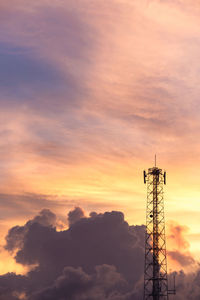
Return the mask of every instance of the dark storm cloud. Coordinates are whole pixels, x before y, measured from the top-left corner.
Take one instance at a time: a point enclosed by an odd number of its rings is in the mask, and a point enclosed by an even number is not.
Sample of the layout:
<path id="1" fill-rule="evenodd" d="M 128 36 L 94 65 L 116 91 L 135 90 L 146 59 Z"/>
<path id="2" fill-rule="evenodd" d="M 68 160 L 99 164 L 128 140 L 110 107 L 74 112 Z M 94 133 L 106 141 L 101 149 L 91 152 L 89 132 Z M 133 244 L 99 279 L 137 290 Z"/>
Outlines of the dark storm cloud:
<path id="1" fill-rule="evenodd" d="M 83 267 L 84 270 L 91 272 L 94 270 L 94 266 L 104 264 L 115 265 L 120 272 L 129 280 L 134 280 L 132 272 L 133 267 L 137 274 L 142 274 L 142 266 L 137 263 L 136 257 L 142 259 L 143 256 L 141 247 L 136 245 L 138 239 L 133 227 L 130 227 L 124 220 L 123 214 L 119 212 L 103 213 L 89 218 L 82 218 L 72 225 L 68 230 L 59 232 L 52 226 L 46 226 L 34 220 L 27 222 L 25 226 L 19 227 L 20 231 L 23 227 L 26 232 L 25 237 L 22 239 L 23 247 L 20 248 L 16 255 L 16 262 L 24 264 L 30 264 L 39 263 L 39 265 L 44 267 L 49 266 L 58 274 L 62 271 L 63 266 Z M 10 229 L 7 239 L 15 245 L 12 239 L 16 240 L 16 235 Z M 40 245 L 40 250 L 36 249 L 33 245 Z M 9 246 L 9 250 L 13 250 L 17 247 L 11 248 Z M 57 263 L 53 262 L 57 256 Z"/>
<path id="2" fill-rule="evenodd" d="M 25 292 L 26 288 L 28 285 L 28 278 L 24 276 L 20 275 L 17 275 L 13 273 L 7 273 L 9 274 L 1 275 L 0 278 L 0 299 L 3 300 L 18 300 L 20 295 L 21 294 Z"/>
<path id="3" fill-rule="evenodd" d="M 68 213 L 68 220 L 69 226 L 73 225 L 75 223 L 85 216 L 84 213 L 84 212 L 80 207 L 76 207 L 76 208 Z"/>
<path id="4" fill-rule="evenodd" d="M 129 226 L 121 212 L 107 212 L 103 214 L 98 214 L 92 213 L 90 217 L 84 217 L 83 212 L 80 208 L 75 208 L 75 210 L 70 212 L 68 216 L 71 225 L 68 230 L 58 232 L 55 227 L 56 221 L 56 217 L 50 210 L 44 210 L 37 216 L 28 222 L 23 226 L 16 226 L 11 228 L 6 238 L 6 249 L 12 253 L 16 252 L 15 260 L 19 263 L 25 265 L 38 265 L 34 270 L 29 272 L 26 278 L 28 283 L 25 285 L 29 296 L 33 295 L 31 299 L 61 299 L 66 296 L 69 299 L 105 299 L 114 300 L 129 299 L 130 295 L 135 295 L 132 299 L 136 299 L 136 293 L 140 291 L 140 287 L 135 293 L 134 289 L 140 282 L 143 272 L 143 247 L 140 246 L 140 242 L 144 237 L 144 227 L 140 231 L 138 226 Z M 23 292 L 24 285 L 22 283 L 21 291 L 19 287 L 18 292 Z M 74 216 L 80 216 L 75 223 Z"/>
<path id="5" fill-rule="evenodd" d="M 67 298 L 68 299 L 89 299 L 93 300 L 102 299 L 117 299 L 117 297 L 125 297 L 119 292 L 122 290 L 126 291 L 127 287 L 127 283 L 119 273 L 117 273 L 115 267 L 106 265 L 104 265 L 95 267 L 95 272 L 92 276 L 87 274 L 80 268 L 65 267 L 61 276 L 57 278 L 53 286 L 33 295 L 30 299 L 34 300 L 57 299 Z"/>
<path id="6" fill-rule="evenodd" d="M 22 298 L 30 300 L 137 300 L 142 299 L 143 281 L 144 251 L 143 252 L 144 232 L 144 226 L 129 226 L 121 212 L 114 211 L 101 214 L 91 213 L 89 217 L 85 216 L 81 208 L 76 207 L 75 209 L 69 212 L 68 217 L 70 225 L 68 230 L 56 231 L 56 215 L 49 210 L 45 209 L 40 212 L 37 216 L 30 220 L 23 226 L 16 226 L 11 228 L 6 238 L 6 249 L 12 253 L 16 253 L 15 259 L 19 263 L 25 265 L 31 265 L 36 264 L 37 266 L 25 276 L 21 276 L 14 274 L 7 274 L 0 276 L 0 299 L 18 299 Z M 180 300 L 185 300 L 190 299 L 194 300 L 199 299 L 200 294 L 199 273 L 199 269 L 191 274 L 186 274 L 182 271 L 176 273 L 177 291 L 176 299 Z M 173 275 L 169 274 L 169 287 L 172 286 Z"/>
<path id="7" fill-rule="evenodd" d="M 36 217 L 31 220 L 27 222 L 25 226 L 16 226 L 10 229 L 8 235 L 6 239 L 6 246 L 5 246 L 7 250 L 12 251 L 19 248 L 23 247 L 23 241 L 26 234 L 29 228 L 33 223 L 37 223 L 42 225 L 46 227 L 55 227 L 56 225 L 56 215 L 49 210 L 47 209 L 43 209 Z"/>
<path id="8" fill-rule="evenodd" d="M 171 282 L 172 284 L 174 274 L 175 274 L 176 282 L 176 294 L 175 299 L 178 300 L 186 300 L 190 299 L 192 300 L 196 300 L 200 299 L 200 269 L 197 269 L 192 272 L 187 274 L 182 271 L 170 275 L 169 278 L 169 283 Z"/>
<path id="9" fill-rule="evenodd" d="M 52 286 L 32 295 L 29 300 L 44 300 L 65 299 L 74 300 L 78 299 L 82 300 L 86 299 L 91 300 L 139 300 L 141 296 L 139 292 L 126 292 L 128 288 L 128 284 L 121 274 L 119 274 L 114 266 L 105 265 L 95 266 L 95 273 L 91 275 L 86 274 L 80 267 L 76 269 L 71 267 L 65 267 L 62 276 L 58 277 L 53 286 Z"/>

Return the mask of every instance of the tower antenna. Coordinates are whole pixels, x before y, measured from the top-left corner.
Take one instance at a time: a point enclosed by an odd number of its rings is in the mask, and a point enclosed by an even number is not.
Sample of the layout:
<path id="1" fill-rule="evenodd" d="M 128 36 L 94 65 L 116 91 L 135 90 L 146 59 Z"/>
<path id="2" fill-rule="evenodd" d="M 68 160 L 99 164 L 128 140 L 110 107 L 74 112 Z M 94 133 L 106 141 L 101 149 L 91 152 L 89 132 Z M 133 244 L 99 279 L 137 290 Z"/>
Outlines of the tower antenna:
<path id="1" fill-rule="evenodd" d="M 166 246 L 165 229 L 164 206 L 163 185 L 166 184 L 166 172 L 161 172 L 163 171 L 156 166 L 156 154 L 155 156 L 155 167 L 149 168 L 147 174 L 145 170 L 144 173 L 145 183 L 147 183 L 147 198 L 146 221 L 145 244 L 145 256 L 144 279 L 144 295 L 143 300 L 168 300 L 170 294 L 175 294 L 175 286 L 170 291 L 168 288 L 167 263 Z"/>

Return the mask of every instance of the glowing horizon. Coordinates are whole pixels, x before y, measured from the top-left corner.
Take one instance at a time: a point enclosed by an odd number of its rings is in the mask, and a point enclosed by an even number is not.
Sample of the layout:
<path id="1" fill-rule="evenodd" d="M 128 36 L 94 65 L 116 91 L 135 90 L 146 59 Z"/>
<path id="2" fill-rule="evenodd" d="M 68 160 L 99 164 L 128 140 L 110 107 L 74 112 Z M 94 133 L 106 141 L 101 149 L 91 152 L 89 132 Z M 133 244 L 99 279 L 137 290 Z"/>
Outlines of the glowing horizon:
<path id="1" fill-rule="evenodd" d="M 199 217 L 200 211 L 200 191 L 199 187 L 200 173 L 200 104 L 199 68 L 198 64 L 200 37 L 199 33 L 200 19 L 200 5 L 193 1 L 173 1 L 143 0 L 139 1 L 125 0 L 109 1 L 69 0 L 67 4 L 63 1 L 37 0 L 28 4 L 23 0 L 3 1 L 0 5 L 1 23 L 0 62 L 1 67 L 0 76 L 0 100 L 1 106 L 0 119 L 1 131 L 0 150 L 1 158 L 0 175 L 1 213 L 0 224 L 1 246 L 9 228 L 17 224 L 22 225 L 44 208 L 52 209 L 63 221 L 70 209 L 77 206 L 82 207 L 87 215 L 92 211 L 101 212 L 115 210 L 122 211 L 130 225 L 145 224 L 146 188 L 143 183 L 142 171 L 154 165 L 154 154 L 157 153 L 157 165 L 167 171 L 167 183 L 164 194 L 166 223 L 170 224 L 175 221 L 180 225 L 189 228 L 183 234 L 190 244 L 186 251 L 192 252 L 195 258 L 200 259 L 199 247 L 200 243 Z M 22 268 L 10 260 L 9 270 L 23 272 Z M 0 274 L 7 270 L 0 265 Z M 8 259 L 3 251 L 2 260 Z"/>

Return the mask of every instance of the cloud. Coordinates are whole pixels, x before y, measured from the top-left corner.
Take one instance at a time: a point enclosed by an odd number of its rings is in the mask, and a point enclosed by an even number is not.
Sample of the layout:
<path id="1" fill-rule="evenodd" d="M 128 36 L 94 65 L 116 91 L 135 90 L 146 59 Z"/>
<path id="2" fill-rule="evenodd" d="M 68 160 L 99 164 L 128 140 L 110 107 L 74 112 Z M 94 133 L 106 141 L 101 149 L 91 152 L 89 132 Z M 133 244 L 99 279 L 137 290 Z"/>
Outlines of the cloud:
<path id="1" fill-rule="evenodd" d="M 199 123 L 199 68 L 197 62 L 199 58 L 199 19 L 197 11 L 188 1 L 108 1 L 67 1 L 34 1 L 27 7 L 26 1 L 1 1 L 2 8 L 0 32 L 2 51 L 2 72 L 1 115 L 1 188 L 2 194 L 13 192 L 19 194 L 26 190 L 40 194 L 53 194 L 60 193 L 79 200 L 85 206 L 89 197 L 93 211 L 101 203 L 105 204 L 105 198 L 109 207 L 124 206 L 133 220 L 136 206 L 139 212 L 136 216 L 141 224 L 143 218 L 143 205 L 139 174 L 144 164 L 152 160 L 153 154 L 158 150 L 163 163 L 181 187 L 178 191 L 172 186 L 172 194 L 176 199 L 178 193 L 187 191 L 186 185 L 182 181 L 195 183 L 198 191 Z M 74 234 L 74 229 L 58 234 L 55 228 L 37 222 L 15 228 L 9 238 L 15 248 L 19 247 L 16 258 L 21 264 L 41 263 L 41 269 L 45 274 L 45 267 L 59 250 L 54 248 L 64 242 L 62 257 L 68 245 L 66 241 Z M 53 209 L 56 200 L 51 203 L 40 197 L 24 196 L 1 196 L 2 210 L 8 221 L 13 220 L 20 215 L 31 217 L 37 208 L 48 207 Z M 175 260 L 190 265 L 187 252 L 175 247 L 171 253 Z M 90 218 L 81 218 L 80 222 L 86 230 L 86 223 L 101 219 L 93 214 Z M 117 265 L 115 256 L 100 261 L 99 265 L 112 263 Z M 139 199 L 134 202 L 134 211 L 129 209 L 133 194 L 137 193 Z M 64 266 L 60 261 L 56 277 L 61 276 Z M 188 163 L 190 170 L 189 179 L 183 170 Z M 31 245 L 35 243 L 43 245 L 39 252 Z M 43 235 L 54 241 L 52 248 L 49 240 L 44 244 Z M 128 278 L 132 271 L 127 268 L 122 275 Z M 188 197 L 184 197 L 183 208 L 188 207 Z M 142 246 L 142 239 L 138 238 L 134 245 Z M 90 276 L 90 270 L 82 267 L 84 272 Z M 79 268 L 72 259 L 72 268 Z M 50 261 L 51 269 L 57 268 Z M 53 283 L 57 278 L 50 278 Z M 92 235 L 91 240 L 97 241 Z M 123 256 L 129 257 L 129 252 Z M 62 204 L 59 211 L 63 211 Z M 63 259 L 68 265 L 68 260 Z"/>
<path id="2" fill-rule="evenodd" d="M 199 299 L 200 295 L 200 289 L 199 278 L 200 272 L 199 268 L 196 270 L 192 271 L 189 273 L 184 273 L 183 271 L 177 272 L 175 273 L 176 277 L 176 299 L 179 300 L 183 299 L 185 300 L 190 299 L 194 300 Z M 171 274 L 170 278 L 169 276 L 169 282 L 171 281 L 172 283 L 172 276 L 174 276 L 174 274 Z"/>
<path id="3" fill-rule="evenodd" d="M 192 264 L 193 265 L 195 262 L 195 260 L 190 253 L 182 253 L 176 250 L 171 250 L 173 251 L 168 251 L 168 255 L 174 260 L 179 263 L 182 267 L 189 266 L 190 269 Z"/>
<path id="4" fill-rule="evenodd" d="M 6 247 L 5 245 L 6 250 L 13 251 L 22 247 L 23 247 L 23 241 L 27 232 L 28 231 L 30 226 L 35 223 L 41 224 L 42 226 L 49 227 L 55 227 L 56 225 L 56 215 L 53 213 L 48 209 L 43 209 L 36 217 L 31 220 L 27 222 L 25 226 L 16 226 L 10 229 L 6 239 Z"/>
<path id="5" fill-rule="evenodd" d="M 68 267 L 64 268 L 62 276 L 58 277 L 55 282 L 53 286 L 33 295 L 30 299 L 36 300 L 49 299 L 60 299 L 67 296 L 69 300 L 76 299 L 106 299 L 113 300 L 118 298 L 121 299 L 126 297 L 120 293 L 120 290 L 126 290 L 127 286 L 127 283 L 119 273 L 117 273 L 115 267 L 110 266 L 106 265 L 102 265 L 95 268 L 95 274 L 91 275 L 86 274 L 81 268 L 76 268 Z"/>
<path id="6" fill-rule="evenodd" d="M 19 300 L 20 298 L 19 296 L 25 293 L 26 289 L 27 284 L 28 286 L 28 281 L 26 277 L 21 275 L 17 275 L 13 273 L 9 273 L 0 277 L 0 296 L 2 300 L 7 300 L 5 299 L 14 300 Z"/>
<path id="7" fill-rule="evenodd" d="M 58 210 L 69 205 L 70 207 L 75 204 L 73 200 L 68 198 L 62 199 L 60 197 L 58 202 L 58 196 L 54 195 L 37 194 L 27 193 L 21 194 L 0 194 L 0 200 L 2 207 L 2 211 L 3 213 L 0 221 L 2 224 L 5 223 L 9 220 L 15 219 L 24 220 L 28 217 L 32 217 L 39 209 L 43 209 L 45 206 L 49 209 L 55 209 L 56 206 Z"/>
<path id="8" fill-rule="evenodd" d="M 199 71 L 196 62 L 199 39 L 198 33 L 199 19 L 191 17 L 182 4 L 178 6 L 172 2 L 150 1 L 110 1 L 106 3 L 99 1 L 79 1 L 75 5 L 73 1 L 64 2 L 36 1 L 27 8 L 26 1 L 3 1 L 4 16 L 1 20 L 0 36 L 2 41 L 2 78 L 5 84 L 2 88 L 1 107 L 1 146 L 4 165 L 0 171 L 4 180 L 1 188 L 5 193 L 5 187 L 40 193 L 54 193 L 53 189 L 61 190 L 60 182 L 66 187 L 65 193 L 69 192 L 71 185 L 65 185 L 66 180 L 72 179 L 81 183 L 75 189 L 80 191 L 85 173 L 90 174 L 87 178 L 90 183 L 87 194 L 95 197 L 98 193 L 92 188 L 115 167 L 126 173 L 126 167 L 131 161 L 135 171 L 139 168 L 140 161 L 151 161 L 152 155 L 158 148 L 168 169 L 174 160 L 180 163 L 185 156 L 189 157 L 191 148 L 198 155 L 199 118 L 198 113 L 199 86 L 196 80 Z M 114 183 L 117 179 L 112 174 L 109 179 Z M 68 166 L 70 177 L 65 171 Z M 127 189 L 132 192 L 126 181 Z"/>
<path id="9" fill-rule="evenodd" d="M 171 221 L 168 226 L 169 226 L 169 238 L 175 243 L 179 250 L 185 250 L 189 248 L 189 244 L 185 237 L 185 235 L 188 231 L 190 229 L 186 226 L 181 225 L 173 221 L 173 222 Z"/>
<path id="10" fill-rule="evenodd" d="M 189 229 L 187 226 L 183 226 L 175 222 L 171 221 L 168 226 L 169 228 L 169 233 L 168 237 L 170 245 L 170 247 L 173 250 L 169 250 L 168 253 L 169 257 L 176 262 L 182 267 L 187 267 L 191 268 L 191 265 L 195 266 L 196 261 L 195 260 L 190 252 L 190 245 L 185 236 Z"/>
<path id="11" fill-rule="evenodd" d="M 57 231 L 55 227 L 56 223 L 56 218 L 55 214 L 48 210 L 41 211 L 39 215 L 30 220 L 23 226 L 16 226 L 10 229 L 6 238 L 6 244 L 5 248 L 11 253 L 16 253 L 15 258 L 18 263 L 24 265 L 38 265 L 23 277 L 25 280 L 20 288 L 11 290 L 20 293 L 27 291 L 27 297 L 32 297 L 29 299 L 55 299 L 56 294 L 60 300 L 64 295 L 72 297 L 68 299 L 85 299 L 86 295 L 90 299 L 127 299 L 131 295 L 140 293 L 141 283 L 143 272 L 144 251 L 140 241 L 144 238 L 144 228 L 136 226 L 129 226 L 121 212 L 107 212 L 102 214 L 92 213 L 90 217 L 85 217 L 83 213 L 82 209 L 76 207 L 74 211 L 70 211 L 69 216 L 71 222 L 69 229 L 61 231 Z M 0 285 L 2 280 L 7 280 L 7 275 L 3 275 L 0 279 Z M 77 212 L 81 213 L 75 222 L 74 216 L 77 216 Z M 140 286 L 139 291 L 136 286 Z M 0 295 L 4 295 L 3 291 Z"/>
<path id="12" fill-rule="evenodd" d="M 9 45 L 1 44 L 0 59 L 1 70 L 0 71 L 0 80 L 1 100 L 6 97 L 18 102 L 18 106 L 20 102 L 24 102 L 31 104 L 31 101 L 41 93 L 43 94 L 48 93 L 63 93 L 66 86 L 69 93 L 73 88 L 74 84 L 72 76 L 65 80 L 65 76 L 54 66 L 50 63 L 34 56 L 29 49 L 23 48 L 16 49 L 13 45 Z"/>
<path id="13" fill-rule="evenodd" d="M 9 230 L 6 240 L 6 249 L 11 253 L 16 253 L 15 258 L 17 262 L 25 266 L 35 264 L 35 268 L 30 270 L 25 276 L 9 273 L 0 276 L 0 299 L 53 300 L 60 300 L 66 297 L 70 300 L 141 300 L 143 289 L 144 245 L 144 226 L 131 226 L 125 221 L 123 213 L 115 211 L 102 213 L 92 212 L 88 218 L 80 207 L 76 207 L 67 214 L 71 221 L 69 229 L 61 231 L 56 231 L 56 215 L 49 210 L 45 209 L 29 221 L 23 226 L 15 226 Z M 183 271 L 175 272 L 176 278 L 177 299 L 185 300 L 189 298 L 193 300 L 198 299 L 200 295 L 199 274 L 199 266 L 191 272 L 187 273 Z M 186 254 L 176 251 L 174 255 L 176 260 L 183 266 L 193 263 L 189 257 L 186 263 Z M 185 227 L 175 223 L 171 224 L 173 240 L 173 234 L 177 232 L 181 236 Z M 173 273 L 169 273 L 169 288 L 172 287 Z M 180 237 L 178 244 L 182 244 Z"/>
<path id="14" fill-rule="evenodd" d="M 85 216 L 84 212 L 80 207 L 76 207 L 76 208 L 68 213 L 68 222 L 70 227 L 75 223 Z"/>

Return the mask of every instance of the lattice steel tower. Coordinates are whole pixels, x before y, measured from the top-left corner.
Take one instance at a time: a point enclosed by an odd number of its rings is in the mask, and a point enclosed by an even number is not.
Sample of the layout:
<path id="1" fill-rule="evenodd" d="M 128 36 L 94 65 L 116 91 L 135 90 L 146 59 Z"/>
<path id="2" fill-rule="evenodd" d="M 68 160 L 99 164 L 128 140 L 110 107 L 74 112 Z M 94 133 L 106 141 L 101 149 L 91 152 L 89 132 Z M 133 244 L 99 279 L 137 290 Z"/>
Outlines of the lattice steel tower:
<path id="1" fill-rule="evenodd" d="M 164 172 L 156 166 L 156 158 L 155 161 L 155 167 L 149 168 L 147 174 L 144 170 L 144 183 L 147 183 L 147 197 L 146 220 L 145 247 L 145 257 L 144 280 L 144 300 L 168 300 L 168 294 L 175 294 L 175 286 L 173 290 L 168 290 L 167 265 L 166 249 L 165 230 L 164 205 L 163 188 L 163 184 L 166 184 L 166 172 Z"/>

